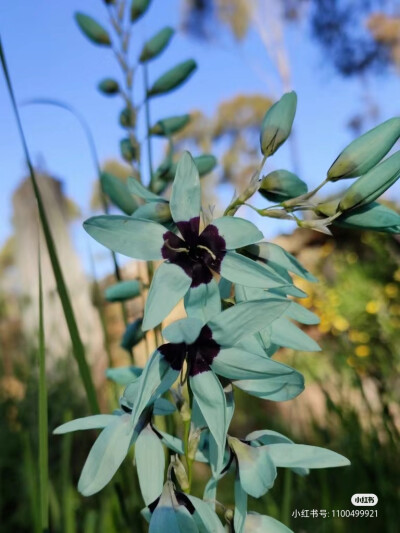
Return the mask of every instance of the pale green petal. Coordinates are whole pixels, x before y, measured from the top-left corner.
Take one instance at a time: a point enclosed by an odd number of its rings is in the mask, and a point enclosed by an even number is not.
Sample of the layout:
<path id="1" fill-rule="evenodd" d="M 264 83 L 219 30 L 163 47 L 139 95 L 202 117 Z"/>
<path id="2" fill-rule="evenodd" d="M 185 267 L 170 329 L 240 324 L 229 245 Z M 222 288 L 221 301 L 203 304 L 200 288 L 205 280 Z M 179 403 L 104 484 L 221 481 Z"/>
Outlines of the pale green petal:
<path id="1" fill-rule="evenodd" d="M 346 466 L 350 465 L 350 461 L 343 456 L 330 450 L 318 447 L 298 444 L 272 444 L 267 447 L 271 458 L 277 467 L 292 467 L 311 468 L 325 468 Z"/>
<path id="2" fill-rule="evenodd" d="M 235 504 L 234 515 L 234 527 L 235 533 L 243 533 L 245 521 L 247 513 L 247 493 L 243 489 L 240 480 L 239 476 L 237 473 L 234 485 Z"/>
<path id="3" fill-rule="evenodd" d="M 163 337 L 168 341 L 175 344 L 180 343 L 192 344 L 197 339 L 204 324 L 202 321 L 197 318 L 190 317 L 178 320 L 174 322 L 165 328 L 162 332 Z"/>
<path id="4" fill-rule="evenodd" d="M 140 433 L 135 444 L 135 460 L 142 497 L 146 505 L 148 505 L 155 501 L 160 495 L 163 489 L 164 481 L 165 460 L 164 449 L 160 440 L 148 424 Z"/>
<path id="5" fill-rule="evenodd" d="M 284 270 L 289 271 L 311 282 L 315 282 L 318 280 L 313 275 L 306 270 L 294 256 L 276 244 L 269 242 L 265 242 L 251 245 L 246 248 L 246 253 L 251 254 L 252 259 L 257 257 L 262 261 L 266 262 L 279 272 L 283 269 Z"/>
<path id="6" fill-rule="evenodd" d="M 133 427 L 130 415 L 123 415 L 118 417 L 102 431 L 92 447 L 89 454 L 81 474 L 78 484 L 78 490 L 85 496 L 89 496 L 101 490 L 112 478 L 126 456 L 130 445 L 133 432 Z"/>
<path id="7" fill-rule="evenodd" d="M 217 373 L 229 379 L 239 380 L 242 379 L 261 379 L 273 374 L 281 376 L 286 374 L 291 375 L 294 370 L 290 367 L 276 361 L 270 358 L 264 357 L 247 351 L 240 347 L 233 347 L 231 348 L 225 348 L 221 349 L 218 355 L 214 359 L 212 363 L 212 369 Z"/>
<path id="8" fill-rule="evenodd" d="M 140 379 L 139 387 L 134 402 L 133 409 L 131 414 L 133 421 L 133 425 L 136 426 L 140 416 L 151 400 L 155 400 L 169 389 L 175 381 L 180 372 L 172 369 L 169 364 L 164 358 L 161 353 L 156 350 L 146 364 Z M 129 396 L 129 385 L 127 388 L 127 396 Z"/>
<path id="9" fill-rule="evenodd" d="M 281 299 L 271 299 L 265 300 L 260 300 L 244 302 L 231 307 L 221 313 L 208 322 L 213 334 L 213 338 L 221 345 L 226 346 L 231 346 L 237 343 L 242 337 L 251 335 L 266 328 L 270 324 L 284 313 L 289 306 L 289 302 Z"/>
<path id="10" fill-rule="evenodd" d="M 217 468 L 218 472 L 221 468 L 225 451 L 226 439 L 226 401 L 223 389 L 218 379 L 212 371 L 205 371 L 190 378 L 190 387 L 207 424 L 217 444 L 218 449 Z"/>
<path id="11" fill-rule="evenodd" d="M 266 446 L 257 447 L 253 447 L 240 441 L 240 440 L 229 436 L 229 444 L 233 450 L 238 460 L 240 481 L 243 489 L 250 495 L 257 498 L 266 493 L 273 485 L 277 474 L 275 465 L 269 455 L 268 451 L 270 447 Z"/>
<path id="12" fill-rule="evenodd" d="M 291 348 L 295 350 L 308 351 L 320 351 L 321 349 L 319 345 L 309 336 L 290 321 L 283 317 L 271 324 L 271 342 L 279 346 Z"/>
<path id="13" fill-rule="evenodd" d="M 285 401 L 293 399 L 303 392 L 304 388 L 304 378 L 301 373 L 293 369 L 291 374 L 286 373 L 275 375 L 271 374 L 271 375 L 262 379 L 254 379 L 235 381 L 232 383 L 237 387 L 251 395 L 260 398 L 271 401 Z"/>
<path id="14" fill-rule="evenodd" d="M 175 494 L 173 484 L 171 481 L 167 481 L 164 486 L 159 502 L 151 517 L 150 524 L 149 533 L 199 533 L 196 525 L 188 510 L 183 506 L 178 504 Z"/>
<path id="15" fill-rule="evenodd" d="M 188 494 L 187 496 L 195 508 L 196 510 L 193 517 L 199 529 L 199 533 L 224 533 L 224 528 L 221 523 L 217 515 L 209 504 L 198 498 Z"/>
<path id="16" fill-rule="evenodd" d="M 221 311 L 221 303 L 218 285 L 213 278 L 209 284 L 202 284 L 197 287 L 190 288 L 186 294 L 184 300 L 185 309 L 188 316 L 200 319 L 205 323 L 206 322 Z"/>
<path id="17" fill-rule="evenodd" d="M 171 414 L 172 414 L 176 411 L 176 407 L 168 400 L 164 398 L 159 398 L 155 400 L 153 414 L 156 415 L 161 416 L 165 416 Z"/>
<path id="18" fill-rule="evenodd" d="M 161 249 L 164 242 L 163 235 L 166 229 L 158 223 L 147 220 L 134 219 L 128 216 L 105 215 L 90 218 L 85 221 L 83 225 L 88 234 L 101 244 L 114 251 L 135 259 L 150 260 L 155 260 L 162 259 Z"/>
<path id="19" fill-rule="evenodd" d="M 122 367 L 108 368 L 106 371 L 106 377 L 111 380 L 121 385 L 127 385 L 132 382 L 136 380 L 142 373 L 143 369 L 135 366 L 128 366 L 126 367 Z"/>
<path id="20" fill-rule="evenodd" d="M 101 428 L 105 428 L 108 424 L 112 423 L 116 420 L 116 416 L 111 414 L 99 414 L 73 420 L 65 423 L 57 427 L 53 432 L 55 434 L 62 434 L 81 430 Z"/>
<path id="21" fill-rule="evenodd" d="M 244 533 L 294 533 L 289 528 L 277 520 L 269 516 L 263 515 L 256 513 L 250 512 L 247 516 L 246 520 L 245 525 Z"/>
<path id="22" fill-rule="evenodd" d="M 225 278 L 234 283 L 237 283 L 251 287 L 257 287 L 266 289 L 278 287 L 288 286 L 288 282 L 277 275 L 273 274 L 261 265 L 254 261 L 242 255 L 235 252 L 230 251 L 226 253 L 221 265 L 221 275 Z"/>
<path id="23" fill-rule="evenodd" d="M 163 198 L 155 194 L 145 187 L 136 179 L 132 177 L 128 177 L 127 181 L 127 185 L 129 190 L 132 194 L 137 196 L 149 202 L 168 202 Z"/>
<path id="24" fill-rule="evenodd" d="M 187 221 L 195 217 L 199 217 L 201 206 L 201 192 L 199 174 L 198 170 L 190 154 L 186 151 L 181 157 L 178 163 L 175 178 L 172 186 L 172 190 L 170 202 L 172 217 L 175 222 Z"/>
<path id="25" fill-rule="evenodd" d="M 146 301 L 142 330 L 146 331 L 155 327 L 165 318 L 185 295 L 191 284 L 191 279 L 178 265 L 167 263 L 163 263 L 158 267 L 153 278 Z"/>
<path id="26" fill-rule="evenodd" d="M 241 218 L 228 216 L 218 218 L 212 221 L 212 225 L 217 227 L 220 235 L 224 238 L 226 245 L 226 249 L 230 250 L 243 247 L 250 244 L 257 242 L 263 239 L 263 235 L 259 229 L 251 222 Z"/>

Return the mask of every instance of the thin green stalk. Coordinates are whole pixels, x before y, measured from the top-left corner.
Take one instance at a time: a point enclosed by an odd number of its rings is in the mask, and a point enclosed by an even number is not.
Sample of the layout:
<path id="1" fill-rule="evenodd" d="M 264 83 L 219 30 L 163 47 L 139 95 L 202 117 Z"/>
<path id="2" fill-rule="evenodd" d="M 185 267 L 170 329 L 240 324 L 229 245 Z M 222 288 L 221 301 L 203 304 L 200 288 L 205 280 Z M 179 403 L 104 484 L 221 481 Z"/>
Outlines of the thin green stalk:
<path id="1" fill-rule="evenodd" d="M 63 528 L 64 533 L 75 533 L 76 530 L 75 525 L 75 518 L 73 496 L 73 488 L 71 484 L 70 470 L 72 443 L 72 433 L 67 433 L 62 436 L 61 461 L 60 473 L 61 481 L 61 488 Z M 68 411 L 64 417 L 64 422 L 69 422 L 72 418 L 71 413 Z"/>
<path id="2" fill-rule="evenodd" d="M 150 128 L 150 110 L 149 99 L 147 96 L 149 88 L 148 71 L 148 67 L 146 61 L 143 64 L 143 75 L 145 94 L 145 106 L 146 128 L 147 149 L 148 153 L 148 161 L 150 177 L 150 182 L 152 181 L 153 173 L 152 160 L 152 156 L 151 135 L 149 134 Z"/>
<path id="3" fill-rule="evenodd" d="M 40 508 L 39 495 L 37 489 L 37 473 L 34 466 L 31 445 L 28 432 L 24 432 L 22 436 L 23 440 L 23 451 L 24 471 L 26 475 L 25 481 L 30 502 L 32 521 L 32 531 L 35 533 L 42 533 L 41 525 Z"/>
<path id="4" fill-rule="evenodd" d="M 291 515 L 290 510 L 292 498 L 292 472 L 289 468 L 285 469 L 284 480 L 283 498 L 281 516 L 281 521 L 290 528 L 290 517 Z"/>
<path id="5" fill-rule="evenodd" d="M 43 293 L 40 246 L 39 244 L 38 257 L 39 293 L 39 344 L 38 348 L 39 362 L 39 384 L 38 407 L 39 453 L 39 477 L 40 499 L 41 530 L 47 533 L 49 526 L 49 505 L 48 482 L 48 412 L 47 391 L 46 368 L 45 339 L 43 313 Z"/>
<path id="6" fill-rule="evenodd" d="M 32 185 L 37 203 L 41 223 L 57 287 L 70 335 L 74 355 L 78 365 L 80 374 L 88 399 L 91 411 L 94 413 L 99 413 L 99 408 L 95 390 L 89 368 L 86 360 L 85 351 L 79 332 L 67 288 L 65 283 L 52 234 L 50 228 L 39 188 L 36 180 L 20 118 L 7 66 L 4 52 L 1 40 L 0 41 L 0 58 L 17 125 L 30 175 Z"/>

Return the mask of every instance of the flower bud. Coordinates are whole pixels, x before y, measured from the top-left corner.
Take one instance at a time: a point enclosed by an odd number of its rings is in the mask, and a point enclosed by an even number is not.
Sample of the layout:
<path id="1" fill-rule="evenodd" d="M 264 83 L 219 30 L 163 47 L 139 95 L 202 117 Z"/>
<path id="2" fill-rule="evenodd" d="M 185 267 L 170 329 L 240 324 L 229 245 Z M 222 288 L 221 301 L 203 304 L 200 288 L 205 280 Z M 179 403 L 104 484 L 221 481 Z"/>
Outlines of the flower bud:
<path id="1" fill-rule="evenodd" d="M 264 117 L 261 128 L 260 143 L 262 152 L 265 156 L 269 156 L 275 153 L 280 146 L 284 143 L 289 136 L 291 131 L 294 118 L 296 112 L 297 100 L 297 94 L 293 91 L 283 95 L 281 99 L 269 108 Z"/>
<path id="2" fill-rule="evenodd" d="M 147 93 L 148 97 L 166 93 L 171 91 L 178 87 L 185 82 L 197 67 L 196 62 L 192 59 L 184 61 L 169 70 L 157 79 Z"/>
<path id="3" fill-rule="evenodd" d="M 137 218 L 155 221 L 161 224 L 165 224 L 172 223 L 172 217 L 169 204 L 167 201 L 161 202 L 153 201 L 142 205 L 137 208 L 133 214 L 133 218 Z"/>
<path id="4" fill-rule="evenodd" d="M 150 4 L 150 0 L 132 0 L 131 6 L 130 9 L 130 18 L 131 22 L 133 22 L 140 18 L 147 10 Z"/>
<path id="5" fill-rule="evenodd" d="M 139 58 L 139 62 L 143 63 L 152 59 L 158 56 L 168 45 L 175 31 L 170 27 L 165 27 L 144 44 Z"/>
<path id="6" fill-rule="evenodd" d="M 111 42 L 110 37 L 106 29 L 99 24 L 96 20 L 86 14 L 77 12 L 75 15 L 75 19 L 80 29 L 85 36 L 93 43 L 99 45 L 110 46 Z"/>
<path id="7" fill-rule="evenodd" d="M 104 78 L 98 85 L 98 90 L 102 93 L 106 95 L 114 95 L 118 93 L 119 91 L 119 85 L 117 81 L 111 78 Z"/>
<path id="8" fill-rule="evenodd" d="M 121 342 L 121 347 L 128 351 L 129 351 L 144 338 L 145 334 L 142 329 L 142 319 L 138 319 L 132 323 L 128 325 L 123 335 Z"/>
<path id="9" fill-rule="evenodd" d="M 185 115 L 169 117 L 165 119 L 159 120 L 148 132 L 153 135 L 168 136 L 173 134 L 179 131 L 185 127 L 189 123 L 190 119 L 190 115 L 187 114 Z"/>
<path id="10" fill-rule="evenodd" d="M 350 209 L 359 208 L 372 202 L 382 195 L 387 189 L 393 185 L 400 176 L 400 151 L 397 152 L 373 168 L 354 182 L 341 199 L 337 210 L 343 212 Z"/>
<path id="11" fill-rule="evenodd" d="M 349 144 L 340 154 L 329 169 L 327 176 L 330 181 L 360 176 L 372 169 L 390 150 L 400 137 L 400 118 L 396 117 L 386 121 L 362 135 Z"/>
<path id="12" fill-rule="evenodd" d="M 277 170 L 270 173 L 261 180 L 259 191 L 262 196 L 272 202 L 280 203 L 286 200 L 297 197 L 306 193 L 308 189 L 306 184 L 295 174 L 283 169 Z"/>
<path id="13" fill-rule="evenodd" d="M 189 489 L 189 483 L 187 474 L 183 464 L 179 458 L 178 455 L 174 455 L 171 459 L 171 461 L 174 471 L 177 480 L 182 490 L 185 491 Z"/>

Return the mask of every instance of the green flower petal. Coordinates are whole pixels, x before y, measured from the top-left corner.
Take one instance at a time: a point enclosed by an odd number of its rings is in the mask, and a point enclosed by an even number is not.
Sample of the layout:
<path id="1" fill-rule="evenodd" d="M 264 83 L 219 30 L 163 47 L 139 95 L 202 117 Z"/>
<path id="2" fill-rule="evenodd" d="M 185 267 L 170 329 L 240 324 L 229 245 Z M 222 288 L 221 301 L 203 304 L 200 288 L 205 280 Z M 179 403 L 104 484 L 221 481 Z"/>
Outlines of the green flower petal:
<path id="1" fill-rule="evenodd" d="M 142 328 L 145 331 L 153 328 L 161 322 L 185 295 L 191 284 L 191 279 L 179 266 L 168 263 L 162 263 L 157 269 L 152 281 L 147 298 L 145 307 L 145 311 Z"/>
<path id="2" fill-rule="evenodd" d="M 140 378 L 139 386 L 133 403 L 133 409 L 131 414 L 133 426 L 136 426 L 140 416 L 150 401 L 160 396 L 168 390 L 175 381 L 179 373 L 178 371 L 172 369 L 161 353 L 156 350 L 148 361 Z M 129 384 L 124 394 L 125 399 L 130 397 Z"/>
<path id="3" fill-rule="evenodd" d="M 237 473 L 234 485 L 235 504 L 234 515 L 234 529 L 235 533 L 243 533 L 245 521 L 247 513 L 247 493 L 243 489 L 240 480 L 239 476 Z"/>
<path id="4" fill-rule="evenodd" d="M 111 380 L 121 385 L 127 385 L 136 380 L 142 373 L 143 369 L 133 366 L 129 366 L 125 367 L 108 368 L 106 371 L 106 377 Z"/>
<path id="5" fill-rule="evenodd" d="M 133 426 L 129 415 L 124 415 L 115 417 L 114 421 L 103 430 L 92 447 L 81 474 L 78 484 L 78 490 L 85 496 L 89 496 L 101 490 L 112 478 L 126 456 L 130 445 L 133 433 Z"/>
<path id="6" fill-rule="evenodd" d="M 168 341 L 172 343 L 182 343 L 191 344 L 198 338 L 200 331 L 204 325 L 202 321 L 196 318 L 191 317 L 178 320 L 174 322 L 165 328 L 162 332 L 163 337 Z"/>
<path id="7" fill-rule="evenodd" d="M 57 427 L 53 432 L 55 434 L 62 434 L 81 430 L 101 428 L 105 428 L 109 424 L 115 421 L 116 419 L 115 415 L 109 414 L 99 414 L 73 420 L 65 423 Z"/>
<path id="8" fill-rule="evenodd" d="M 244 533 L 292 533 L 294 532 L 277 520 L 269 516 L 263 515 L 257 513 L 251 512 L 246 517 Z"/>
<path id="9" fill-rule="evenodd" d="M 189 289 L 185 296 L 184 301 L 185 309 L 188 316 L 200 319 L 205 323 L 206 322 L 221 311 L 221 303 L 219 290 L 216 282 L 213 278 L 209 284 L 202 284 L 197 287 Z"/>
<path id="10" fill-rule="evenodd" d="M 173 183 L 170 204 L 172 216 L 174 222 L 187 221 L 200 215 L 201 203 L 201 193 L 199 173 L 195 164 L 190 154 L 186 151 L 181 157 L 178 163 L 175 178 Z"/>
<path id="11" fill-rule="evenodd" d="M 163 245 L 163 236 L 166 228 L 155 222 L 136 219 L 127 216 L 107 215 L 103 215 L 90 218 L 84 222 L 84 228 L 91 237 L 101 244 L 114 251 L 135 259 L 150 260 L 155 260 L 162 259 L 161 249 Z"/>
<path id="12" fill-rule="evenodd" d="M 232 382 L 235 386 L 253 396 L 272 401 L 286 401 L 297 397 L 304 389 L 304 378 L 301 373 L 293 369 L 292 368 L 292 373 L 286 373 L 274 375 L 272 374 L 262 379 L 253 379 L 236 381 Z"/>
<path id="13" fill-rule="evenodd" d="M 160 416 L 164 416 L 172 414 L 176 411 L 176 407 L 168 400 L 164 398 L 159 398 L 155 400 L 153 414 L 156 415 Z"/>
<path id="14" fill-rule="evenodd" d="M 260 261 L 267 263 L 279 273 L 283 271 L 289 271 L 311 282 L 316 282 L 318 278 L 316 278 L 304 268 L 296 258 L 281 247 L 275 244 L 268 242 L 263 242 L 246 247 L 245 253 L 250 255 L 250 257 L 254 259 L 259 258 Z"/>
<path id="15" fill-rule="evenodd" d="M 264 237 L 261 231 L 251 222 L 241 218 L 228 216 L 218 218 L 212 221 L 212 225 L 216 226 L 220 234 L 224 239 L 226 243 L 226 249 L 231 250 L 242 247 L 257 242 L 263 239 Z"/>
<path id="16" fill-rule="evenodd" d="M 212 435 L 214 436 L 218 449 L 217 466 L 217 470 L 220 471 L 222 466 L 226 442 L 226 401 L 224 392 L 220 382 L 212 371 L 207 371 L 190 378 L 190 387 Z"/>
<path id="17" fill-rule="evenodd" d="M 263 266 L 252 260 L 242 255 L 235 252 L 229 251 L 225 256 L 221 265 L 221 275 L 229 281 L 251 287 L 257 287 L 267 289 L 278 287 L 289 286 L 288 282 L 264 268 Z"/>
<path id="18" fill-rule="evenodd" d="M 240 441 L 239 439 L 229 437 L 228 441 L 236 456 L 238 461 L 240 482 L 244 491 L 253 497 L 258 498 L 267 492 L 273 485 L 277 474 L 275 465 L 269 455 L 268 451 L 269 447 L 265 446 L 259 447 L 253 447 Z"/>
<path id="19" fill-rule="evenodd" d="M 295 371 L 292 368 L 267 357 L 263 357 L 245 350 L 241 347 L 233 347 L 229 348 L 221 349 L 217 357 L 213 359 L 212 368 L 214 372 L 227 378 L 236 380 L 247 379 L 260 379 L 274 374 L 279 376 L 290 375 Z"/>
<path id="20" fill-rule="evenodd" d="M 193 517 L 199 529 L 199 533 L 224 533 L 225 530 L 220 521 L 217 515 L 213 510 L 211 505 L 198 498 L 188 494 L 187 496 L 195 508 L 195 512 Z"/>
<path id="21" fill-rule="evenodd" d="M 218 479 L 214 477 L 211 477 L 207 483 L 205 487 L 203 495 L 203 499 L 209 501 L 209 505 L 214 511 L 216 506 L 215 504 L 216 500 L 217 492 Z"/>
<path id="22" fill-rule="evenodd" d="M 247 336 L 260 331 L 279 318 L 288 308 L 290 302 L 279 299 L 271 299 L 265 300 L 259 300 L 240 303 L 227 309 L 212 319 L 208 324 L 212 331 L 214 340 L 223 346 L 231 346 L 237 343 L 242 337 Z"/>
<path id="23" fill-rule="evenodd" d="M 330 450 L 318 447 L 298 444 L 289 444 L 284 443 L 280 444 L 272 444 L 267 447 L 271 458 L 277 467 L 287 467 L 291 468 L 296 467 L 307 468 L 311 469 L 318 468 L 325 468 L 346 466 L 350 465 L 350 461 L 343 456 Z"/>
<path id="24" fill-rule="evenodd" d="M 275 431 L 271 430 L 258 430 L 248 434 L 245 439 L 252 442 L 252 445 L 264 445 L 281 443 L 285 443 L 294 444 L 292 440 L 285 436 Z M 290 469 L 298 475 L 304 476 L 309 474 L 309 469 L 307 468 L 295 467 Z"/>
<path id="25" fill-rule="evenodd" d="M 286 318 L 283 317 L 278 319 L 271 324 L 271 342 L 279 346 L 291 348 L 295 350 L 308 351 L 320 351 L 321 349 L 319 345 L 310 337 Z"/>
<path id="26" fill-rule="evenodd" d="M 163 489 L 164 481 L 165 460 L 164 449 L 160 440 L 148 424 L 140 433 L 135 444 L 135 459 L 139 483 L 143 499 L 146 505 L 148 505 L 155 501 L 160 495 Z"/>
<path id="27" fill-rule="evenodd" d="M 127 185 L 129 190 L 131 194 L 135 195 L 149 202 L 168 202 L 164 198 L 160 196 L 155 194 L 145 187 L 136 179 L 132 177 L 128 177 L 127 181 Z"/>

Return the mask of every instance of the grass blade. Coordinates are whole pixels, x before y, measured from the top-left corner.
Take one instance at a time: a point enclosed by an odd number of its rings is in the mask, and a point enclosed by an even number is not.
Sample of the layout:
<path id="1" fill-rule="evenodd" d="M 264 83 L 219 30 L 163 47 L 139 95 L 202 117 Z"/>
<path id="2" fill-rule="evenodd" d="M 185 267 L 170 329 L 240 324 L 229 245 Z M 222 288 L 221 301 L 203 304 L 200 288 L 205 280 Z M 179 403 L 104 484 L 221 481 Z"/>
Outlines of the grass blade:
<path id="1" fill-rule="evenodd" d="M 39 296 L 39 344 L 38 348 L 39 364 L 39 384 L 38 407 L 39 451 L 39 472 L 40 504 L 41 530 L 47 533 L 49 525 L 49 518 L 48 511 L 49 507 L 48 490 L 48 415 L 47 392 L 45 342 L 43 312 L 43 294 L 40 246 L 39 243 L 38 258 Z"/>
<path id="2" fill-rule="evenodd" d="M 4 52 L 1 40 L 0 41 L 0 58 L 6 82 L 17 124 L 24 152 L 30 175 L 32 185 L 37 203 L 41 223 L 57 287 L 70 335 L 74 356 L 77 362 L 80 374 L 87 396 L 91 411 L 94 413 L 99 413 L 99 408 L 95 390 L 89 368 L 86 359 L 84 347 L 78 329 L 72 306 L 62 272 L 54 242 L 34 172 L 21 123 L 17 106 L 7 66 Z"/>

